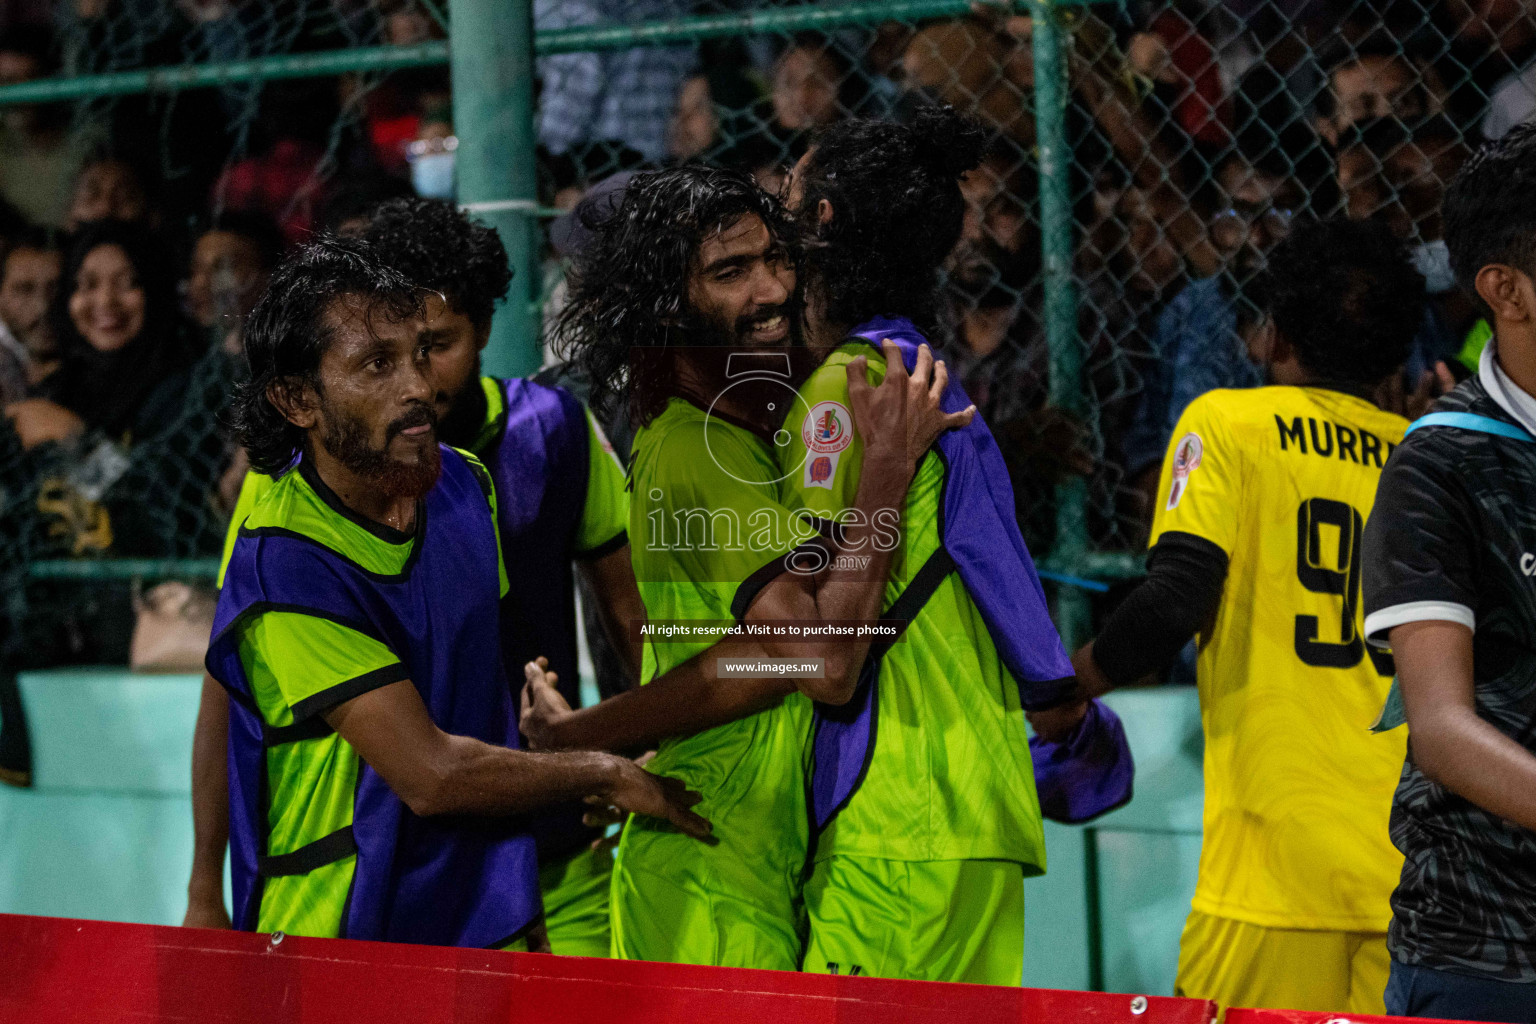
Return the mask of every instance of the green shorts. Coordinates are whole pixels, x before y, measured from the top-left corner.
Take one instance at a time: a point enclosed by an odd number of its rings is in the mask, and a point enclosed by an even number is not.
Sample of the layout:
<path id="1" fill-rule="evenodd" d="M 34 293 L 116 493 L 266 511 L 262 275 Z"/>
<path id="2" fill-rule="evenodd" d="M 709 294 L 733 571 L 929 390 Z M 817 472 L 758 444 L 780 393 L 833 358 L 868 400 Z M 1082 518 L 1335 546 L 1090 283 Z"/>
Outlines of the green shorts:
<path id="1" fill-rule="evenodd" d="M 773 857 L 721 843 L 711 846 L 675 831 L 638 825 L 633 818 L 625 829 L 613 870 L 612 901 L 612 956 L 627 959 L 796 971 L 801 953 L 797 874 L 788 864 L 772 867 Z"/>
<path id="2" fill-rule="evenodd" d="M 806 972 L 1018 986 L 1022 984 L 1024 937 L 1024 872 L 1018 863 L 994 860 L 913 862 L 835 855 L 816 864 L 804 894 L 810 930 L 802 968 Z"/>
<path id="3" fill-rule="evenodd" d="M 613 868 L 613 845 L 605 841 L 596 850 L 586 849 L 542 866 L 540 872 L 540 885 L 551 952 L 560 955 L 608 958 L 611 944 L 609 895 Z"/>

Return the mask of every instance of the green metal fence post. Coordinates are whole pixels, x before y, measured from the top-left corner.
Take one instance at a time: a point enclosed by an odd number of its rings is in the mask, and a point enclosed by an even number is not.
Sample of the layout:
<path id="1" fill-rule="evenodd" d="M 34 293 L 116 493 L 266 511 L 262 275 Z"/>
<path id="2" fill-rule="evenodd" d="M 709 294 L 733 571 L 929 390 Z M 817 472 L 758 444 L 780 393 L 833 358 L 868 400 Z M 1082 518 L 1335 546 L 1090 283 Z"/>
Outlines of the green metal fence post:
<path id="1" fill-rule="evenodd" d="M 507 302 L 496 314 L 484 360 L 485 372 L 501 376 L 521 376 L 537 370 L 541 361 L 539 320 L 535 305 L 540 286 L 533 114 L 533 41 L 532 0 L 450 0 L 450 57 L 453 88 L 455 132 L 459 140 L 456 163 L 459 204 L 500 232 L 515 274 Z"/>
<path id="2" fill-rule="evenodd" d="M 1070 185 L 1070 155 L 1065 124 L 1068 83 L 1060 0 L 1032 0 L 1035 118 L 1038 158 L 1043 284 L 1043 320 L 1049 352 L 1050 401 L 1068 413 L 1081 414 L 1086 406 L 1083 391 L 1083 357 L 1076 333 L 1076 291 L 1073 279 L 1072 207 Z M 1058 487 L 1056 498 L 1056 535 L 1050 562 L 1074 572 L 1087 553 L 1086 519 L 1086 481 L 1076 477 Z M 1088 637 L 1090 607 L 1087 592 L 1075 587 L 1061 587 L 1057 594 L 1057 625 L 1070 650 Z"/>

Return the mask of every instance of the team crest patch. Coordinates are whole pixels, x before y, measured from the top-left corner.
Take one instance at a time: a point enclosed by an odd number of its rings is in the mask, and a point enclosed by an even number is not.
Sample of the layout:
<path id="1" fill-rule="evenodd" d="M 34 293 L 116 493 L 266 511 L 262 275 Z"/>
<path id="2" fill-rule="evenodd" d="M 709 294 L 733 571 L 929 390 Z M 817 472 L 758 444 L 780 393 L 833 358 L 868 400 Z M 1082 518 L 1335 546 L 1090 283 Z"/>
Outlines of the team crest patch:
<path id="1" fill-rule="evenodd" d="M 844 405 L 836 401 L 823 401 L 813 406 L 807 414 L 802 427 L 802 439 L 808 451 L 813 455 L 831 455 L 842 452 L 852 443 L 853 433 L 851 413 Z"/>
<path id="2" fill-rule="evenodd" d="M 1165 509 L 1170 510 L 1177 508 L 1185 492 L 1190 474 L 1200 466 L 1203 454 L 1203 443 L 1198 434 L 1191 432 L 1183 436 L 1175 447 L 1173 456 L 1172 481 Z"/>
<path id="3" fill-rule="evenodd" d="M 805 462 L 804 479 L 804 486 L 809 487 L 820 487 L 830 490 L 833 486 L 832 479 L 835 474 L 840 452 L 813 456 Z"/>

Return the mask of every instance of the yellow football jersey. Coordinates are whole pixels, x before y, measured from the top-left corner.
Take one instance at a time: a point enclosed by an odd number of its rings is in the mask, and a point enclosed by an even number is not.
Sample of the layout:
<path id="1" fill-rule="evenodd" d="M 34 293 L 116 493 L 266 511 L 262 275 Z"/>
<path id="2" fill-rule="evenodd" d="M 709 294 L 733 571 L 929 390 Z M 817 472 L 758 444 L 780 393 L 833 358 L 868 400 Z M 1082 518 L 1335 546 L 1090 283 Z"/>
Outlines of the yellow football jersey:
<path id="1" fill-rule="evenodd" d="M 1230 563 L 1215 621 L 1200 638 L 1198 685 L 1206 740 L 1204 833 L 1194 909 L 1267 927 L 1384 932 L 1391 916 L 1388 898 L 1398 879 L 1402 859 L 1388 838 L 1388 814 L 1406 750 L 1403 730 L 1374 735 L 1368 729 L 1381 710 L 1393 675 L 1390 658 L 1363 642 L 1360 541 L 1386 457 L 1402 439 L 1408 421 L 1340 392 L 1316 388 L 1272 387 L 1210 392 L 1194 401 L 1182 416 L 1164 462 L 1151 543 L 1173 531 L 1199 536 L 1223 549 Z"/>

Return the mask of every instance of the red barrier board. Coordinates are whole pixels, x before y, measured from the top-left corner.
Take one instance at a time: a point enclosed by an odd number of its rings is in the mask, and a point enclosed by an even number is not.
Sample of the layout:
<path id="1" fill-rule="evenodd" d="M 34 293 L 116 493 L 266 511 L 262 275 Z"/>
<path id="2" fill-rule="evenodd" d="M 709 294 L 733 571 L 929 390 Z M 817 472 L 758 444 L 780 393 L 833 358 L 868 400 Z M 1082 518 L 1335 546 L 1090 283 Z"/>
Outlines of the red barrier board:
<path id="1" fill-rule="evenodd" d="M 357 1021 L 372 1024 L 625 1024 L 770 1022 L 774 1024 L 894 1024 L 961 1021 L 976 1024 L 1214 1024 L 1216 1006 L 1199 1000 L 815 975 L 294 937 L 72 920 L 0 914 L 0 1024 L 196 1022 L 200 1024 L 310 1024 Z"/>
<path id="2" fill-rule="evenodd" d="M 1255 1009 L 1234 1009 L 1227 1010 L 1224 1018 L 1225 1024 L 1467 1024 L 1467 1022 L 1458 1022 L 1427 1018 L 1408 1018 L 1392 1016 L 1285 1010 Z"/>

